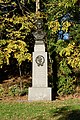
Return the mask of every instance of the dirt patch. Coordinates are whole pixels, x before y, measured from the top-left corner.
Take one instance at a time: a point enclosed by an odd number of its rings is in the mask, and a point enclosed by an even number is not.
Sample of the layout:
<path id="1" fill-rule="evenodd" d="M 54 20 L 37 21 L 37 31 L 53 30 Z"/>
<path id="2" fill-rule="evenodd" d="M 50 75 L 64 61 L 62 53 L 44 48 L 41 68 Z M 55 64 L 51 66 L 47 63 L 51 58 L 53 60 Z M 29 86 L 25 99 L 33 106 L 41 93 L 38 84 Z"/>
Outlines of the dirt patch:
<path id="1" fill-rule="evenodd" d="M 6 80 L 5 79 L 2 83 L 2 85 L 4 88 L 7 87 L 17 84 L 19 84 L 22 79 L 22 83 L 26 83 L 30 84 L 31 82 L 31 78 L 32 80 L 31 76 L 22 76 L 21 78 L 19 77 L 14 77 L 10 79 Z"/>
<path id="2" fill-rule="evenodd" d="M 57 98 L 57 99 L 62 100 L 75 99 L 76 98 L 80 99 L 80 93 L 74 93 L 76 94 L 70 95 L 62 96 Z"/>
<path id="3" fill-rule="evenodd" d="M 25 96 L 17 96 L 11 97 L 13 96 L 4 97 L 0 98 L 0 102 L 21 102 L 28 101 L 28 96 L 27 95 Z"/>

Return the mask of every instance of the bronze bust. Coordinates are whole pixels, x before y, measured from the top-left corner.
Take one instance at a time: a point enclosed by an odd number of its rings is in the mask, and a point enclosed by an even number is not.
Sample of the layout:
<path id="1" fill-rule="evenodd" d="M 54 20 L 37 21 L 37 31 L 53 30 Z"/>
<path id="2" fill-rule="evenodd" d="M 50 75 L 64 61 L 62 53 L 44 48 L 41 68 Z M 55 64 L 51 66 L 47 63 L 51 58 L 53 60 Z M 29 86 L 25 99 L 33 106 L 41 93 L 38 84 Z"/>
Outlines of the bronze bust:
<path id="1" fill-rule="evenodd" d="M 34 38 L 35 36 L 36 41 L 43 41 L 43 39 L 46 34 L 43 30 L 42 27 L 43 27 L 43 23 L 42 19 L 38 19 L 36 23 L 36 28 L 37 26 L 36 32 L 33 32 Z"/>

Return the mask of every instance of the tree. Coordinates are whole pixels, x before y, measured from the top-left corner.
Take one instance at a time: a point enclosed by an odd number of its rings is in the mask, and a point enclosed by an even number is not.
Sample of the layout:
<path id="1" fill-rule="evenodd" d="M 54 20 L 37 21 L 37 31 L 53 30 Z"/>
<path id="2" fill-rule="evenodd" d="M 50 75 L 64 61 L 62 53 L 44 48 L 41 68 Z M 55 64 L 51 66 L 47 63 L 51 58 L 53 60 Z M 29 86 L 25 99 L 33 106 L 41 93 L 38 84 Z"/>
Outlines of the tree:
<path id="1" fill-rule="evenodd" d="M 78 81 L 77 73 L 80 74 L 78 73 L 80 72 L 75 72 L 75 69 L 77 69 L 77 71 L 80 71 L 79 65 L 80 63 L 80 53 L 79 55 L 80 49 L 80 31 L 79 27 L 80 27 L 79 21 L 79 17 L 75 18 L 75 15 L 79 16 L 79 8 L 78 3 L 77 5 L 78 0 L 70 0 L 72 1 L 66 0 L 49 0 L 48 3 L 47 5 L 46 3 L 46 12 L 48 17 L 47 22 L 48 20 L 48 50 L 50 53 L 51 59 L 53 66 L 52 64 L 53 74 L 53 78 L 54 90 L 57 95 L 58 92 L 58 95 L 71 94 L 69 93 L 75 92 L 74 89 L 76 82 L 77 81 Z M 70 20 L 62 21 L 62 30 L 65 32 L 69 32 L 70 36 L 69 41 L 59 40 L 58 39 L 58 32 L 60 29 L 60 22 L 63 17 L 64 17 L 65 20 L 65 15 L 66 15 L 69 14 Z"/>
<path id="2" fill-rule="evenodd" d="M 27 6 L 24 6 L 28 4 L 29 3 L 25 0 L 24 1 L 24 2 L 21 0 L 20 1 L 18 0 L 15 1 L 15 0 L 10 1 L 6 0 L 5 2 L 2 0 L 0 1 L 1 11 L 0 9 L 1 14 L 0 18 L 1 22 L 0 29 L 0 53 L 2 57 L 0 57 L 0 66 L 2 67 L 4 63 L 9 64 L 9 58 L 11 57 L 11 53 L 15 54 L 14 55 L 14 59 L 15 57 L 20 65 L 25 59 L 25 58 L 30 60 L 31 59 L 27 56 L 31 56 L 28 52 L 28 45 L 26 43 L 25 39 L 27 35 L 31 32 L 31 28 L 32 29 L 34 25 L 33 24 L 33 13 L 30 13 L 30 10 L 29 12 Z"/>
<path id="3" fill-rule="evenodd" d="M 29 1 L 25 0 L 24 1 L 22 0 L 13 0 L 7 1 L 9 0 L 3 1 L 5 0 L 0 0 L 0 14 L 1 12 L 0 21 L 1 21 L 0 28 L 0 68 L 4 69 L 4 66 L 12 65 L 9 63 L 11 63 L 10 60 L 14 61 L 14 57 L 15 58 L 17 62 L 14 63 L 18 65 L 15 66 L 18 67 L 19 71 L 20 81 L 20 87 L 22 92 L 22 81 L 21 77 L 22 75 L 21 66 L 23 62 L 24 61 L 29 60 L 27 61 L 31 61 L 31 53 L 28 48 L 29 48 L 29 45 L 27 41 L 26 42 L 27 35 L 28 37 L 31 32 L 31 31 L 34 26 L 34 13 L 32 13 L 32 10 L 34 7 L 34 1 L 31 1 L 32 4 L 33 2 L 33 5 L 31 9 L 30 3 Z M 10 74 L 13 74 L 13 70 L 12 73 Z M 13 65 L 12 67 L 14 67 Z"/>
<path id="4" fill-rule="evenodd" d="M 74 87 L 76 84 L 78 80 L 80 68 L 80 53 L 79 55 L 80 49 L 80 33 L 79 14 L 80 11 L 79 6 L 79 0 L 56 0 L 39 0 L 14 0 L 10 1 L 6 0 L 4 3 L 4 0 L 0 0 L 0 12 L 1 14 L 0 19 L 1 23 L 0 28 L 0 67 L 2 67 L 2 69 L 5 64 L 10 64 L 10 58 L 14 58 L 17 60 L 19 68 L 19 72 L 21 70 L 21 66 L 26 59 L 31 61 L 31 56 L 34 40 L 32 34 L 32 30 L 33 32 L 36 27 L 35 26 L 35 19 L 36 17 L 40 17 L 44 19 L 45 25 L 45 30 L 47 33 L 47 50 L 50 56 L 50 61 L 51 61 L 50 65 L 51 71 L 53 68 L 53 73 L 49 75 L 53 75 L 53 85 L 56 96 L 57 93 L 61 95 L 68 94 L 74 92 Z M 58 33 L 60 29 L 60 24 L 62 24 L 62 30 L 65 32 L 63 33 L 67 32 L 71 35 L 68 41 L 60 40 L 58 40 Z M 69 14 L 70 19 L 65 20 L 65 17 L 68 16 Z M 36 6 L 35 8 L 36 3 L 38 6 L 38 10 Z M 35 15 L 35 11 L 39 13 Z M 76 13 L 78 17 L 74 17 L 76 16 Z M 62 22 L 61 19 L 64 18 Z M 21 76 L 21 72 L 20 72 L 20 77 Z M 41 4 L 37 4 L 38 3 L 39 3 Z"/>

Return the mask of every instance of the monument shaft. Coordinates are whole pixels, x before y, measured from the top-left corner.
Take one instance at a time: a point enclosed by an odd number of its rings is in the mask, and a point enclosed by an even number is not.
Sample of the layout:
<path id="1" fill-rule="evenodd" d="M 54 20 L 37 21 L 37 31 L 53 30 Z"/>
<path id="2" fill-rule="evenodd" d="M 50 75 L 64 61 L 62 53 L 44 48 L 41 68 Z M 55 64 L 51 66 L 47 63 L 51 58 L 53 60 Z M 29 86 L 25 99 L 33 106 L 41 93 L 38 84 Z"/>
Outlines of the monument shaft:
<path id="1" fill-rule="evenodd" d="M 32 64 L 32 87 L 29 88 L 28 96 L 28 100 L 30 101 L 34 101 L 38 100 L 36 101 L 45 100 L 51 100 L 51 88 L 48 87 L 48 67 L 47 62 L 48 64 L 47 59 L 47 52 L 45 52 L 45 45 L 43 39 L 45 35 L 45 32 L 42 31 L 40 25 L 39 23 L 39 27 L 37 31 L 33 33 L 33 34 L 36 39 L 34 47 L 33 57 L 32 55 L 33 59 Z"/>

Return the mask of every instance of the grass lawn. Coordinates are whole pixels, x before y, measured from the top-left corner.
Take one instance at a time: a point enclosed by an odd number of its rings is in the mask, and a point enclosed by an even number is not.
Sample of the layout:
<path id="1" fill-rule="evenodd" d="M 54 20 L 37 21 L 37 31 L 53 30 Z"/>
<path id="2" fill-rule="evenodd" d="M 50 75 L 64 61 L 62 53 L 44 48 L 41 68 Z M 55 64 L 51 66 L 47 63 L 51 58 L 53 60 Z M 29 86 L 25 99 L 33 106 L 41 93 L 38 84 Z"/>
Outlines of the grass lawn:
<path id="1" fill-rule="evenodd" d="M 0 102 L 0 120 L 80 120 L 80 99 L 74 98 L 76 99 L 70 99 L 62 101 L 63 100 L 58 100 L 50 102 L 20 102 L 22 101 L 14 102 Z"/>

